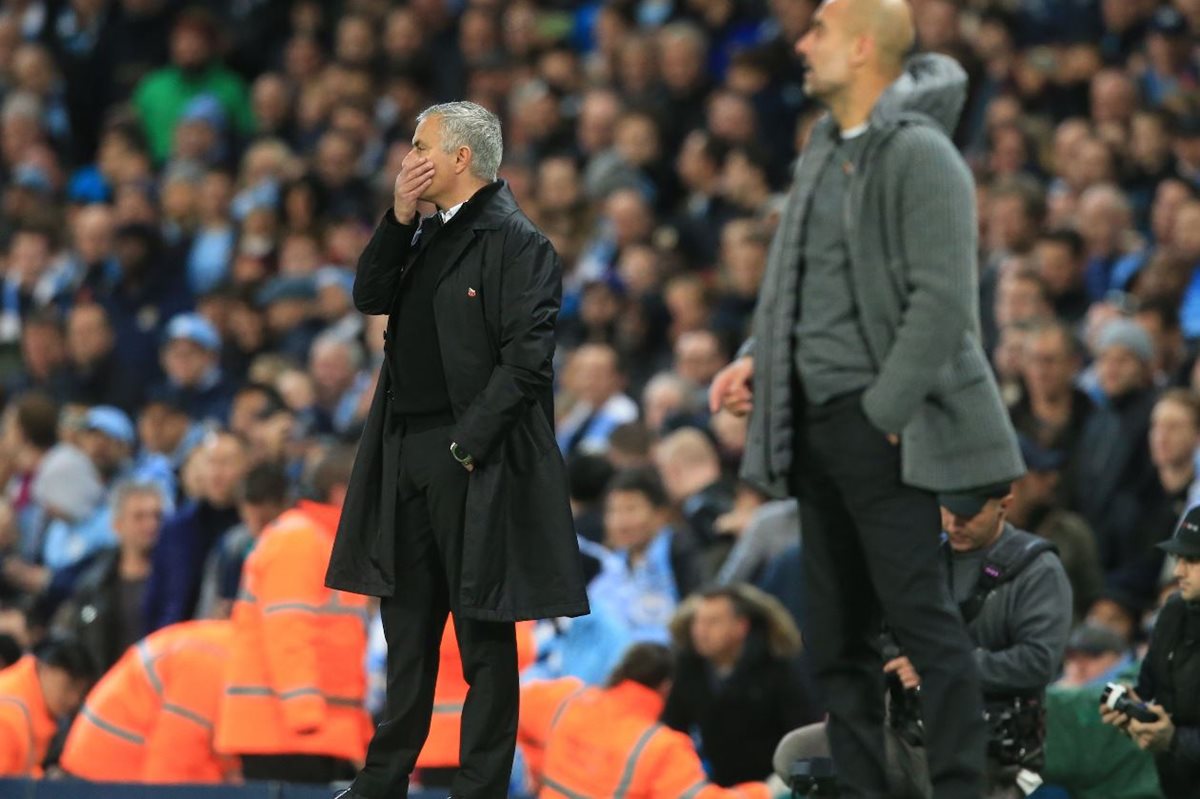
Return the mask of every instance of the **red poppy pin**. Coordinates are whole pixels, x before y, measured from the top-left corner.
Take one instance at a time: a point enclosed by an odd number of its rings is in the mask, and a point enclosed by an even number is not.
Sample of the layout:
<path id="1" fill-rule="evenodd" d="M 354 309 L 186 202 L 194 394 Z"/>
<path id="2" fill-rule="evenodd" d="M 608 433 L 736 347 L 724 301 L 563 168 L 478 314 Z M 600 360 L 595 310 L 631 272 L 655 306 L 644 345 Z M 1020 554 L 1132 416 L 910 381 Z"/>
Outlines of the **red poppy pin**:
<path id="1" fill-rule="evenodd" d="M 472 298 L 476 296 L 477 293 L 475 289 L 469 287 L 467 291 L 467 296 Z"/>

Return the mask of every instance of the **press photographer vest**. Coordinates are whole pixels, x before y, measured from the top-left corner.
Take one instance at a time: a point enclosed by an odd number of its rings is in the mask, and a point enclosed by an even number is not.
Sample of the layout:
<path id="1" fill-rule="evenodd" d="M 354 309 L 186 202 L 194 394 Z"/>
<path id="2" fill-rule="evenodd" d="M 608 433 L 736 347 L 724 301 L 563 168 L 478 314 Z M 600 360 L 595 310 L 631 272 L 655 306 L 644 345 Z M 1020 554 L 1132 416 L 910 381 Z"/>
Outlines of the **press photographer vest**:
<path id="1" fill-rule="evenodd" d="M 1058 552 L 1054 544 L 1036 535 L 1013 528 L 1008 531 L 987 554 L 981 566 L 981 572 L 973 592 L 958 606 L 965 625 L 969 627 L 979 615 L 988 599 L 1001 585 L 1014 579 L 1039 556 L 1046 551 Z M 942 546 L 947 560 L 947 569 L 953 569 L 950 561 L 952 553 L 948 542 L 943 542 Z"/>
<path id="2" fill-rule="evenodd" d="M 985 713 L 989 727 L 989 757 L 1002 767 L 1025 768 L 1036 772 L 1043 764 L 1042 746 L 1044 739 L 1044 688 L 1033 692 L 1017 692 L 1006 695 L 985 695 Z M 1047 539 L 1009 527 L 1006 533 L 984 556 L 977 581 L 970 594 L 958 605 L 965 625 L 969 630 L 997 589 L 1016 578 L 1041 555 L 1048 551 L 1057 552 L 1057 548 Z M 914 693 L 900 690 L 893 684 L 891 691 L 891 725 L 912 746 L 923 745 L 924 738 L 918 700 Z M 953 579 L 953 553 L 947 540 L 942 543 L 948 579 Z"/>
<path id="3" fill-rule="evenodd" d="M 1037 773 L 1044 764 L 1043 746 L 1045 735 L 1044 688 L 1033 692 L 1025 692 L 1008 695 L 985 695 L 985 714 L 989 728 L 988 754 L 991 759 L 1004 768 L 1024 768 Z M 1041 555 L 1047 551 L 1057 553 L 1055 545 L 1042 537 L 1011 527 L 987 553 L 980 567 L 980 573 L 973 591 L 958 606 L 968 631 L 979 616 L 991 596 L 1003 585 L 1015 579 Z M 948 562 L 951 557 L 949 542 L 943 542 Z"/>

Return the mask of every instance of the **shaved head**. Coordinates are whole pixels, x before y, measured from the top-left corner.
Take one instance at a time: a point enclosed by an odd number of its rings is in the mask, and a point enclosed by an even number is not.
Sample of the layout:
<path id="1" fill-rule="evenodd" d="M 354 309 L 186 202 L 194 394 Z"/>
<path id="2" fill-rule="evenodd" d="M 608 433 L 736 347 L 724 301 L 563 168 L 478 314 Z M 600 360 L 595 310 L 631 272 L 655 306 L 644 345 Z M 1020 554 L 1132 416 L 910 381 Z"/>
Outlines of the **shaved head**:
<path id="1" fill-rule="evenodd" d="M 875 54 L 881 66 L 895 68 L 902 64 L 915 42 L 915 25 L 909 0 L 826 0 L 821 8 L 834 15 L 849 37 L 865 36 L 873 40 Z"/>
<path id="2" fill-rule="evenodd" d="M 875 39 L 877 52 L 881 62 L 894 66 L 899 67 L 912 49 L 915 41 L 915 31 L 912 10 L 907 0 L 854 0 L 854 3 L 863 8 L 869 21 L 870 33 Z"/>
<path id="3" fill-rule="evenodd" d="M 904 62 L 915 41 L 914 19 L 908 0 L 825 0 L 815 13 L 811 26 L 797 44 L 796 50 L 805 60 L 805 91 L 832 109 L 865 94 L 877 95 L 901 73 Z"/>

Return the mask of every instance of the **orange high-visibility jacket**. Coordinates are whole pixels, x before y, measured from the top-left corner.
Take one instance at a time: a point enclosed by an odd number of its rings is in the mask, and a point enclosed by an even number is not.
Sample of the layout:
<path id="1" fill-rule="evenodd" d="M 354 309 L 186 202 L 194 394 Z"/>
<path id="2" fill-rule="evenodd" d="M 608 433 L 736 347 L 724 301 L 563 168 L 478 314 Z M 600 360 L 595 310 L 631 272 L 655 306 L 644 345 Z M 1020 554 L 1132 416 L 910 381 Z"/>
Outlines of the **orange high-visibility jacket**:
<path id="1" fill-rule="evenodd" d="M 659 693 L 631 680 L 607 689 L 587 689 L 566 701 L 550 729 L 544 759 L 540 799 L 770 799 L 770 791 L 764 783 L 745 783 L 728 789 L 709 783 L 690 737 L 657 722 L 664 702 Z"/>
<path id="2" fill-rule="evenodd" d="M 68 734 L 60 763 L 70 775 L 93 781 L 168 783 L 182 782 L 219 783 L 236 767 L 236 761 L 216 755 L 213 746 L 213 727 L 223 687 L 223 673 L 232 640 L 232 624 L 227 621 L 194 621 L 167 626 L 132 646 L 92 690 Z"/>
<path id="3" fill-rule="evenodd" d="M 438 678 L 435 686 L 434 705 L 429 734 L 416 763 L 417 767 L 432 768 L 453 768 L 459 766 L 459 755 L 462 711 L 468 690 L 452 617 L 447 620 L 440 645 Z M 518 668 L 523 669 L 534 661 L 536 654 L 536 644 L 533 631 L 534 621 L 516 623 Z"/>
<path id="4" fill-rule="evenodd" d="M 559 679 L 531 681 L 521 687 L 517 741 L 527 768 L 527 774 L 531 785 L 535 790 L 540 787 L 547 736 L 554 725 L 557 715 L 569 699 L 587 688 L 583 681 L 575 677 L 564 677 Z"/>
<path id="5" fill-rule="evenodd" d="M 41 765 L 57 726 L 46 705 L 37 671 L 37 660 L 30 655 L 0 671 L 0 777 L 11 776 L 40 777 L 42 773 Z"/>
<path id="6" fill-rule="evenodd" d="M 150 634 L 128 650 L 91 691 L 71 726 L 60 762 L 68 774 L 99 782 L 221 782 L 235 764 L 212 751 L 212 731 L 221 699 L 224 669 L 234 628 L 226 621 L 184 621 Z"/>
<path id="7" fill-rule="evenodd" d="M 367 597 L 325 588 L 324 579 L 340 512 L 337 507 L 302 501 L 266 528 L 245 563 L 239 595 L 232 614 L 234 636 L 215 735 L 217 752 L 232 754 L 296 754 L 321 755 L 354 761 L 363 759 L 372 728 L 364 706 Z"/>

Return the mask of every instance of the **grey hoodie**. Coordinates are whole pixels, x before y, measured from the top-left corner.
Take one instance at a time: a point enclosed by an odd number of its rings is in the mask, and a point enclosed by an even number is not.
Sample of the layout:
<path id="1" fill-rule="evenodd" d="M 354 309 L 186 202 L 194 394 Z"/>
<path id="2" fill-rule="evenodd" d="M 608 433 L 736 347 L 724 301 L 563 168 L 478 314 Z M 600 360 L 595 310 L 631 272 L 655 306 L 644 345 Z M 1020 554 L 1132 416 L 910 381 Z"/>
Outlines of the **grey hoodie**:
<path id="1" fill-rule="evenodd" d="M 39 467 L 32 486 L 33 499 L 38 505 L 71 523 L 77 523 L 88 518 L 100 504 L 104 496 L 104 488 L 97 470 L 87 455 L 73 445 L 63 443 L 53 447 L 46 455 Z"/>
<path id="2" fill-rule="evenodd" d="M 885 91 L 871 113 L 862 154 L 851 170 L 845 205 L 850 277 L 866 343 L 878 376 L 863 394 L 863 412 L 881 432 L 900 434 L 902 476 L 907 484 L 933 491 L 956 491 L 1014 479 L 1024 472 L 1014 432 L 979 341 L 975 197 L 972 176 L 947 136 L 959 116 L 966 92 L 966 76 L 959 64 L 944 56 L 927 54 L 911 58 L 904 73 Z M 805 219 L 815 182 L 835 149 L 836 125 L 828 115 L 817 122 L 795 170 L 793 185 L 770 251 L 754 323 L 754 337 L 742 349 L 755 357 L 754 398 L 741 477 L 777 496 L 786 496 L 795 460 L 793 443 L 792 346 Z"/>

